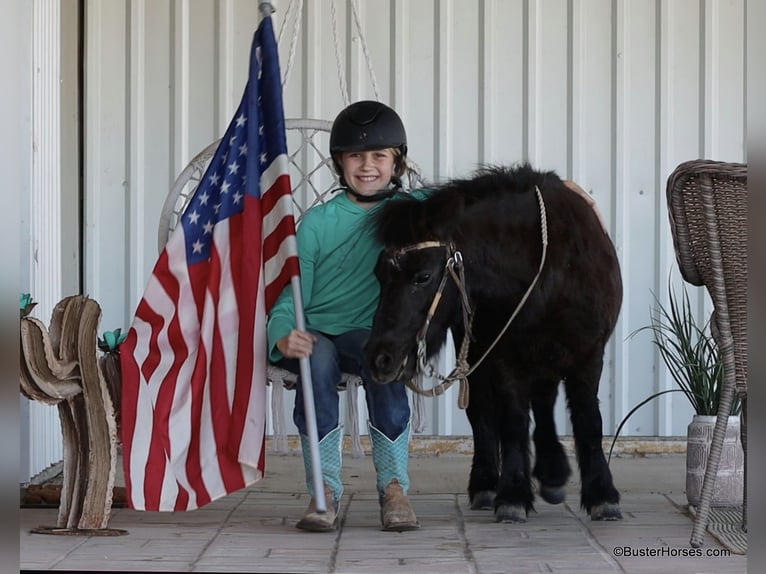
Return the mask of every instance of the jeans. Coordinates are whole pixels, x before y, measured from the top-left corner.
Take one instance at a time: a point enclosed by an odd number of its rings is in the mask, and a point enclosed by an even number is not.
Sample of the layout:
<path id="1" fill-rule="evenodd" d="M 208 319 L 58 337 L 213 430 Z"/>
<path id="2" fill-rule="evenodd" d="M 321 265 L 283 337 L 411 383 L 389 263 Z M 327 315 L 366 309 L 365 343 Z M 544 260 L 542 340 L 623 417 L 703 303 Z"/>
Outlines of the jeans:
<path id="1" fill-rule="evenodd" d="M 373 382 L 364 364 L 362 349 L 369 335 L 369 329 L 357 329 L 335 336 L 330 336 L 308 329 L 317 339 L 309 358 L 319 441 L 339 425 L 339 395 L 337 387 L 343 372 L 360 375 L 363 382 L 369 418 L 372 425 L 386 435 L 389 439 L 394 440 L 406 429 L 411 414 L 405 384 L 399 381 L 386 384 L 380 384 Z M 302 385 L 299 379 L 296 386 L 295 405 L 293 413 L 293 420 L 301 434 L 307 435 Z M 294 373 L 300 373 L 299 359 L 283 358 L 276 364 Z"/>

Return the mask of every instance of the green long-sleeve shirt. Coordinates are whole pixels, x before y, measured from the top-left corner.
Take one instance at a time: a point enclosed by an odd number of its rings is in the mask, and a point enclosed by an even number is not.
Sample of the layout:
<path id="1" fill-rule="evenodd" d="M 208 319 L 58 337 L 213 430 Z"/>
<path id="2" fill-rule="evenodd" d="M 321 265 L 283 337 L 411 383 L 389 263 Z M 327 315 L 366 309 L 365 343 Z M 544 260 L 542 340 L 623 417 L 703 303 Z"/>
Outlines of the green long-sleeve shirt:
<path id="1" fill-rule="evenodd" d="M 382 204 L 377 204 L 368 210 L 348 199 L 347 194 L 342 192 L 325 203 L 318 205 L 306 212 L 296 232 L 297 246 L 300 264 L 302 294 L 306 327 L 331 335 L 337 335 L 354 329 L 371 327 L 379 295 L 379 286 L 373 272 L 381 247 L 375 238 L 370 223 L 371 216 Z M 278 361 L 282 356 L 275 343 L 288 334 L 295 326 L 292 290 L 289 284 L 279 296 L 269 315 L 267 331 L 270 361 Z"/>

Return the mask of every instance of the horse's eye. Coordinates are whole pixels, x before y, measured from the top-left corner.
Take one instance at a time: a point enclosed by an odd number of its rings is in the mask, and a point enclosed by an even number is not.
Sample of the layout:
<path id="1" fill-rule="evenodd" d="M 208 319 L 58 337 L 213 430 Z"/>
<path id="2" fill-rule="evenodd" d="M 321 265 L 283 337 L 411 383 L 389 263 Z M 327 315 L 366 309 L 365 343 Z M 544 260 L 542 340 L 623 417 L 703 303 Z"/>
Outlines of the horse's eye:
<path id="1" fill-rule="evenodd" d="M 431 274 L 427 272 L 419 272 L 414 276 L 413 281 L 414 286 L 422 286 L 426 284 L 431 278 Z"/>

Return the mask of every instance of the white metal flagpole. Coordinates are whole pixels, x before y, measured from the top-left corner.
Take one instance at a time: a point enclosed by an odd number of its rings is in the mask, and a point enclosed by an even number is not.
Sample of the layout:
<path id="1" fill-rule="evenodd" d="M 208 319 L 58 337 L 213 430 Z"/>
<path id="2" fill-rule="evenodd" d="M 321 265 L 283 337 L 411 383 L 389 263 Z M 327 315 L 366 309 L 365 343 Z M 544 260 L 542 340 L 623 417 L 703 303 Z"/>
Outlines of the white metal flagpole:
<path id="1" fill-rule="evenodd" d="M 303 394 L 305 421 L 311 456 L 316 508 L 318 513 L 326 513 L 326 506 L 319 449 L 316 416 L 309 358 L 300 358 L 300 375 Z M 297 330 L 306 331 L 303 310 L 302 294 L 299 276 L 293 276 L 291 279 Z"/>
<path id="2" fill-rule="evenodd" d="M 318 435 L 309 358 L 301 358 L 299 362 L 300 366 L 300 376 L 303 393 L 306 428 L 310 449 L 316 509 L 318 513 L 326 513 L 326 505 L 318 441 Z M 297 330 L 306 331 L 305 325 L 300 277 L 292 276 L 291 281 Z M 264 18 L 271 16 L 275 9 L 272 2 L 265 0 L 261 0 L 258 6 Z"/>

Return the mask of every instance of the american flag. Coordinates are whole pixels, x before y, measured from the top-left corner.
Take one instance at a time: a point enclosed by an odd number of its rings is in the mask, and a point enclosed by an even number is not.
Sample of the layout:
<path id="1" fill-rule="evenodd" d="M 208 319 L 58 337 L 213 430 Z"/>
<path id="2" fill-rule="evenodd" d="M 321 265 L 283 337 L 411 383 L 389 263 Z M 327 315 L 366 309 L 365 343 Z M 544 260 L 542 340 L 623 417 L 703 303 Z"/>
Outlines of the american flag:
<path id="1" fill-rule="evenodd" d="M 282 289 L 299 272 L 290 191 L 278 55 L 270 16 L 265 17 L 255 33 L 251 49 L 249 77 L 241 103 L 201 181 L 154 268 L 125 342 L 121 345 L 123 465 L 129 505 L 136 510 L 178 511 L 195 509 L 258 480 L 263 476 L 266 402 L 266 314 Z"/>

